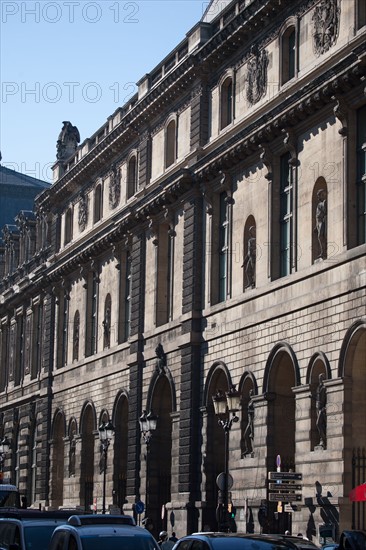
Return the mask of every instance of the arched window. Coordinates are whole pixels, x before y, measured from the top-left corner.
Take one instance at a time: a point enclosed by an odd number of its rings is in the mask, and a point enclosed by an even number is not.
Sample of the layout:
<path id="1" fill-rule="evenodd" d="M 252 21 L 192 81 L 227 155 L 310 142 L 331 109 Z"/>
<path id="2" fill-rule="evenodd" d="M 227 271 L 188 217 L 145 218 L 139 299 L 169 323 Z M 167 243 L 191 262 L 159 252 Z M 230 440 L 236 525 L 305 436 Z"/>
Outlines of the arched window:
<path id="1" fill-rule="evenodd" d="M 281 84 L 284 84 L 288 81 L 295 77 L 297 71 L 296 48 L 297 50 L 296 37 L 296 31 L 294 25 L 286 29 L 281 38 Z"/>
<path id="2" fill-rule="evenodd" d="M 233 117 L 233 81 L 231 77 L 227 77 L 221 86 L 220 95 L 220 130 L 232 123 Z"/>
<path id="3" fill-rule="evenodd" d="M 166 168 L 170 166 L 175 162 L 176 158 L 176 124 L 175 120 L 171 120 L 166 129 L 166 144 L 165 149 L 166 155 L 165 164 Z"/>
<path id="4" fill-rule="evenodd" d="M 70 208 L 66 211 L 65 218 L 65 228 L 64 241 L 64 245 L 68 244 L 72 239 L 73 235 L 73 226 L 72 209 Z"/>
<path id="5" fill-rule="evenodd" d="M 137 190 L 137 162 L 135 154 L 133 157 L 131 157 L 128 163 L 127 172 L 127 199 L 131 198 L 136 192 Z"/>
<path id="6" fill-rule="evenodd" d="M 94 223 L 96 223 L 101 220 L 102 216 L 102 189 L 101 184 L 98 184 L 95 189 L 94 194 L 94 215 L 93 219 Z"/>

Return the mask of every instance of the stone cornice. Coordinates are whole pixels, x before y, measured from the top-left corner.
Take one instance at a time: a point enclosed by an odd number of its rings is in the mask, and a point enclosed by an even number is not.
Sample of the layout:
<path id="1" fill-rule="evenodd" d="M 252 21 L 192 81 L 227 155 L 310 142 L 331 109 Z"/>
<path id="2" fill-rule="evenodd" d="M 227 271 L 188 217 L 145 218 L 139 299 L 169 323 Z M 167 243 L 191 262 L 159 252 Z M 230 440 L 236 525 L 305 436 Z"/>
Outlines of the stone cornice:
<path id="1" fill-rule="evenodd" d="M 362 84 L 362 79 L 366 74 L 366 46 L 362 45 L 341 62 L 291 96 L 285 101 L 271 110 L 267 110 L 265 114 L 240 132 L 236 134 L 219 147 L 201 158 L 196 167 L 195 172 L 199 181 L 215 179 L 220 170 L 228 169 L 253 153 L 261 154 L 261 147 L 281 135 L 283 131 L 294 126 L 319 110 L 330 104 L 336 104 L 334 96 L 340 97 L 347 92 L 354 86 Z"/>
<path id="2" fill-rule="evenodd" d="M 73 248 L 69 253 L 59 258 L 56 257 L 50 267 L 45 270 L 43 279 L 38 281 L 39 286 L 50 285 L 77 270 L 92 259 L 109 250 L 113 253 L 113 246 L 126 235 L 133 232 L 138 227 L 142 227 L 146 222 L 148 218 L 161 212 L 164 208 L 168 208 L 179 200 L 192 186 L 192 173 L 188 170 L 181 170 L 178 174 L 174 174 L 170 179 L 166 181 L 163 188 L 159 186 L 153 190 L 147 196 L 143 197 L 137 209 L 133 211 L 129 209 L 123 211 L 117 216 L 111 219 L 111 223 L 96 237 L 91 237 Z"/>

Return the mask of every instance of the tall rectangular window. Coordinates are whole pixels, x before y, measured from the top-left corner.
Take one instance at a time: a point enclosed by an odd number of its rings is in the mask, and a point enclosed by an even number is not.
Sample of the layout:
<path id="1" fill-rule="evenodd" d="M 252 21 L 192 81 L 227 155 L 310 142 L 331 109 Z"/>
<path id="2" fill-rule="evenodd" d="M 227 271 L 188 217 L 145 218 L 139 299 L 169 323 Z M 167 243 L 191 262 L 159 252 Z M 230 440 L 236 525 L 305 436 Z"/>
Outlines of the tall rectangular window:
<path id="1" fill-rule="evenodd" d="M 220 207 L 219 222 L 219 302 L 225 301 L 227 294 L 228 259 L 229 251 L 229 224 L 227 208 L 227 194 L 224 192 L 220 194 L 220 202 L 219 209 Z"/>
<path id="2" fill-rule="evenodd" d="M 285 276 L 289 274 L 291 270 L 291 258 L 292 236 L 292 195 L 293 191 L 292 170 L 289 163 L 290 159 L 290 154 L 288 153 L 281 157 L 280 162 L 280 276 Z"/>
<path id="3" fill-rule="evenodd" d="M 19 315 L 17 320 L 16 331 L 16 336 L 17 342 L 16 346 L 15 369 L 15 385 L 19 385 L 22 379 L 23 373 L 24 349 L 24 322 L 23 315 Z"/>
<path id="4" fill-rule="evenodd" d="M 97 352 L 98 322 L 98 308 L 99 286 L 99 278 L 97 273 L 94 271 L 88 274 L 87 281 L 86 319 L 86 328 L 85 351 L 86 356 L 91 356 Z"/>
<path id="5" fill-rule="evenodd" d="M 69 309 L 68 304 L 69 297 L 65 291 L 63 295 L 62 312 L 62 335 L 61 362 L 61 366 L 67 365 L 67 355 L 68 333 L 68 313 Z"/>
<path id="6" fill-rule="evenodd" d="M 92 284 L 91 309 L 91 355 L 95 354 L 97 350 L 97 315 L 98 293 L 98 282 L 96 272 L 93 273 Z"/>
<path id="7" fill-rule="evenodd" d="M 366 105 L 357 111 L 357 239 L 358 245 L 366 243 Z"/>
<path id="8" fill-rule="evenodd" d="M 124 341 L 127 341 L 130 335 L 131 323 L 131 307 L 132 273 L 132 267 L 131 256 L 128 251 L 126 254 L 125 272 L 124 307 L 124 315 L 125 319 L 124 330 Z"/>

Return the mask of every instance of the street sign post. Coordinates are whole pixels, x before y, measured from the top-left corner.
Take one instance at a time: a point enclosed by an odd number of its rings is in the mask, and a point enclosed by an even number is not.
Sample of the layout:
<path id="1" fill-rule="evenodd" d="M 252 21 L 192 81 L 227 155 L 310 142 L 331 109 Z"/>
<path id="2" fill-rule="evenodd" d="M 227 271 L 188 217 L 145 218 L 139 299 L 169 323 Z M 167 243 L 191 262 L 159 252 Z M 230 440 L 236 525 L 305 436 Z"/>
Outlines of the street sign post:
<path id="1" fill-rule="evenodd" d="M 272 502 L 294 502 L 301 501 L 302 499 L 302 494 L 292 493 L 285 493 L 281 492 L 283 493 L 270 493 L 269 496 L 269 501 Z"/>
<path id="2" fill-rule="evenodd" d="M 269 483 L 269 490 L 278 492 L 279 491 L 298 491 L 302 490 L 302 486 L 301 484 L 287 483 L 282 482 L 280 483 Z"/>
<path id="3" fill-rule="evenodd" d="M 269 472 L 268 476 L 270 480 L 295 481 L 298 480 L 302 480 L 302 473 L 294 472 L 282 472 L 276 471 L 278 472 Z"/>

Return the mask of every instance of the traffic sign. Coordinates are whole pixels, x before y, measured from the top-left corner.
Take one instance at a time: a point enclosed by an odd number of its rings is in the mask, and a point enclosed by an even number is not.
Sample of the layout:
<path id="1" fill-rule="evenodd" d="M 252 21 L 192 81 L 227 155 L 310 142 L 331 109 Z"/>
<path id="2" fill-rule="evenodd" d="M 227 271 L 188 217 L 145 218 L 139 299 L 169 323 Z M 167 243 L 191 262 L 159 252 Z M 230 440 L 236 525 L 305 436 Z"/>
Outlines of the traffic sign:
<path id="1" fill-rule="evenodd" d="M 269 472 L 268 476 L 270 480 L 280 480 L 287 481 L 302 480 L 302 473 L 290 472 Z"/>
<path id="2" fill-rule="evenodd" d="M 280 483 L 269 483 L 269 490 L 278 491 L 297 491 L 302 490 L 302 485 L 300 484 L 288 483 L 289 482 L 284 483 L 282 482 Z"/>
<path id="3" fill-rule="evenodd" d="M 142 514 L 144 511 L 144 503 L 141 501 L 139 501 L 135 503 L 135 510 L 137 514 Z"/>
<path id="4" fill-rule="evenodd" d="M 269 501 L 272 502 L 292 502 L 301 501 L 302 499 L 302 494 L 292 493 L 270 493 L 269 496 Z"/>

